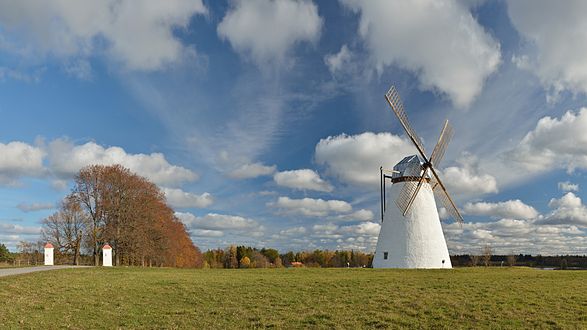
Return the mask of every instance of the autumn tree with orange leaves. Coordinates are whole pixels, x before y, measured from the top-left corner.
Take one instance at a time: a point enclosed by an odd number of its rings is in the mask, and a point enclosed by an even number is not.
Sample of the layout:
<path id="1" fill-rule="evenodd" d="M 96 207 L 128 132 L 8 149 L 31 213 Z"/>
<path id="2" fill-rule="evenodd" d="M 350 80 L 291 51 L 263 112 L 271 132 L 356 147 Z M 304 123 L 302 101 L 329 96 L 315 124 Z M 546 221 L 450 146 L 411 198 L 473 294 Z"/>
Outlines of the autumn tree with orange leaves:
<path id="1" fill-rule="evenodd" d="M 76 202 L 87 217 L 83 235 L 87 249 L 93 256 L 95 265 L 99 264 L 101 248 L 106 242 L 114 248 L 114 265 L 189 267 L 201 267 L 203 259 L 199 250 L 192 242 L 184 225 L 175 217 L 174 212 L 167 204 L 163 194 L 155 184 L 119 165 L 108 166 L 92 165 L 82 169 L 75 177 L 75 184 L 70 195 L 65 199 Z"/>

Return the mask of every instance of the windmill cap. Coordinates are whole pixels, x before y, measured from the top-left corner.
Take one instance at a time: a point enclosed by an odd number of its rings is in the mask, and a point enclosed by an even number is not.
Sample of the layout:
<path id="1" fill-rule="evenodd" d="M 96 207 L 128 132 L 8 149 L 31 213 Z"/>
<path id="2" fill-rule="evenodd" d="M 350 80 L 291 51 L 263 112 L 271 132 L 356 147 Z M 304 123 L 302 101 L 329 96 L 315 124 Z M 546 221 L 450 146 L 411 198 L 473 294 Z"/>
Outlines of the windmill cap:
<path id="1" fill-rule="evenodd" d="M 54 248 L 52 244 L 50 243 L 46 243 L 44 247 L 45 248 Z"/>
<path id="2" fill-rule="evenodd" d="M 404 158 L 392 168 L 395 172 L 392 174 L 393 178 L 406 177 L 418 177 L 422 174 L 422 170 L 421 166 L 424 162 L 419 155 L 412 155 Z M 429 177 L 428 173 L 426 177 Z"/>
<path id="3" fill-rule="evenodd" d="M 107 244 L 103 246 L 103 249 L 112 249 L 110 245 Z"/>

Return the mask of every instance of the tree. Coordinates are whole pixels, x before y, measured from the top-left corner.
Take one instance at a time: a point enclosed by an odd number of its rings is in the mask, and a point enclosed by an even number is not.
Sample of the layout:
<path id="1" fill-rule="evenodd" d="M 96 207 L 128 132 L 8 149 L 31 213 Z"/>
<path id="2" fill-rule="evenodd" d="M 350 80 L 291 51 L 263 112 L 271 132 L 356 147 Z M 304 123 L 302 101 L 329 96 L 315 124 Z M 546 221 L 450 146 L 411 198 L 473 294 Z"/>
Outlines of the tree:
<path id="1" fill-rule="evenodd" d="M 491 257 L 492 255 L 492 251 L 491 246 L 487 244 L 488 245 L 485 245 L 482 252 L 482 257 L 483 263 L 487 268 L 490 264 Z"/>
<path id="2" fill-rule="evenodd" d="M 253 256 L 254 267 L 259 268 L 268 268 L 270 264 L 268 258 L 259 251 L 254 251 Z"/>
<path id="3" fill-rule="evenodd" d="M 53 243 L 59 251 L 73 256 L 72 264 L 79 265 L 80 253 L 84 235 L 87 235 L 87 230 L 90 220 L 87 214 L 82 209 L 78 201 L 71 195 L 63 200 L 60 206 L 60 210 L 42 221 L 42 235 L 44 240 Z"/>
<path id="4" fill-rule="evenodd" d="M 213 250 L 209 250 L 204 253 L 204 258 L 205 260 L 208 264 L 210 268 L 223 268 L 224 252 L 225 254 L 224 250 L 220 249 L 217 249 Z"/>
<path id="5" fill-rule="evenodd" d="M 43 246 L 38 242 L 20 241 L 17 245 L 17 249 L 19 252 L 18 256 L 19 264 L 26 261 L 26 265 L 41 263 L 43 255 L 39 252 L 40 250 L 39 245 Z"/>
<path id="6" fill-rule="evenodd" d="M 228 253 L 227 251 L 225 260 L 226 259 L 224 263 L 225 264 L 225 268 L 229 268 L 233 269 L 238 268 L 237 251 L 237 250 L 236 246 L 232 245 L 228 248 Z"/>
<path id="7" fill-rule="evenodd" d="M 508 266 L 512 267 L 515 266 L 516 262 L 516 255 L 515 255 L 512 254 L 507 256 L 507 260 Z"/>
<path id="8" fill-rule="evenodd" d="M 283 260 L 285 265 L 290 265 L 292 261 L 293 262 L 298 260 L 295 259 L 295 254 L 291 251 L 288 252 L 282 256 L 282 260 Z"/>
<path id="9" fill-rule="evenodd" d="M 98 165 L 91 165 L 80 170 L 74 179 L 75 185 L 73 189 L 72 196 L 77 200 L 87 213 L 90 219 L 88 231 L 88 244 L 91 248 L 95 266 L 99 266 L 99 257 L 100 245 L 102 241 L 102 234 L 105 222 L 105 218 L 103 193 L 106 188 L 105 179 L 105 173 L 106 167 Z"/>
<path id="10" fill-rule="evenodd" d="M 475 267 L 476 266 L 479 264 L 480 256 L 476 255 L 471 255 L 469 256 L 470 260 L 471 266 Z"/>
<path id="11" fill-rule="evenodd" d="M 12 260 L 12 255 L 4 244 L 0 244 L 0 262 L 7 262 Z"/>
<path id="12" fill-rule="evenodd" d="M 93 165 L 82 169 L 75 178 L 75 184 L 70 197 L 78 203 L 89 218 L 85 236 L 87 244 L 94 257 L 94 264 L 98 265 L 101 248 L 105 242 L 113 247 L 115 265 L 132 265 L 149 266 L 153 265 L 179 267 L 201 267 L 203 263 L 201 252 L 192 242 L 184 224 L 175 217 L 174 212 L 166 203 L 164 195 L 156 185 L 119 165 L 107 166 Z"/>
<path id="13" fill-rule="evenodd" d="M 277 268 L 283 268 L 283 264 L 282 260 L 278 255 L 275 259 L 274 263 L 274 267 Z"/>
<path id="14" fill-rule="evenodd" d="M 251 264 L 251 261 L 249 257 L 245 256 L 240 260 L 240 268 L 249 268 Z"/>
<path id="15" fill-rule="evenodd" d="M 269 249 L 263 248 L 260 252 L 266 257 L 267 257 L 270 263 L 275 263 L 275 260 L 279 257 L 279 253 L 278 250 L 270 248 Z"/>

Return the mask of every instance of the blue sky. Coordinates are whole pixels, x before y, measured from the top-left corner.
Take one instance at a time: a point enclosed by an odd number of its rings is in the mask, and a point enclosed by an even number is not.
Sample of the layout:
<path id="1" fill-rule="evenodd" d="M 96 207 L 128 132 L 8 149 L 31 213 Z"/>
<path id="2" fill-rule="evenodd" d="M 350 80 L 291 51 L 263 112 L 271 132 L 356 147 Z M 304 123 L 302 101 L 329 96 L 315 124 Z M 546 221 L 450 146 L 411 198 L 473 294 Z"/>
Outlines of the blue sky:
<path id="1" fill-rule="evenodd" d="M 587 25 L 581 15 L 587 8 L 582 0 L 555 4 L 548 1 L 359 1 L 229 0 L 60 2 L 0 1 L 0 241 L 13 250 L 20 240 L 38 240 L 41 220 L 55 211 L 56 206 L 71 187 L 73 175 L 86 164 L 121 164 L 158 184 L 197 244 L 205 250 L 234 243 L 298 250 L 320 248 L 373 250 L 379 229 L 379 166 L 390 167 L 414 151 L 382 96 L 393 83 L 401 94 L 410 120 L 430 152 L 445 118 L 449 119 L 457 132 L 439 169 L 466 220 L 462 227 L 448 219 L 442 221 L 451 254 L 477 252 L 487 243 L 498 253 L 587 254 L 587 212 L 583 190 L 586 185 L 587 147 Z"/>

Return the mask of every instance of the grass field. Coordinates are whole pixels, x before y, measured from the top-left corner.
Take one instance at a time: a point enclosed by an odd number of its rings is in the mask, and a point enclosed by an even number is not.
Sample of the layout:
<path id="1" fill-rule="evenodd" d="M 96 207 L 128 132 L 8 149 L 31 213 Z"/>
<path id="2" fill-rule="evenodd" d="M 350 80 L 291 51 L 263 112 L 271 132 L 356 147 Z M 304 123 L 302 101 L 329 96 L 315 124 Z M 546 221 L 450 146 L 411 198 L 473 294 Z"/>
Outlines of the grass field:
<path id="1" fill-rule="evenodd" d="M 198 270 L 119 268 L 89 268 L 60 270 L 0 278 L 0 328 L 154 328 L 253 328 L 257 327 L 302 328 L 312 327 L 323 328 L 439 327 L 461 328 L 587 328 L 587 271 L 546 271 L 522 268 L 474 268 L 447 270 L 302 269 Z"/>

